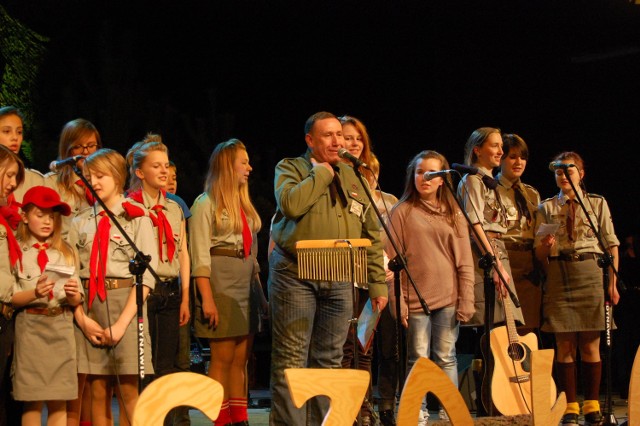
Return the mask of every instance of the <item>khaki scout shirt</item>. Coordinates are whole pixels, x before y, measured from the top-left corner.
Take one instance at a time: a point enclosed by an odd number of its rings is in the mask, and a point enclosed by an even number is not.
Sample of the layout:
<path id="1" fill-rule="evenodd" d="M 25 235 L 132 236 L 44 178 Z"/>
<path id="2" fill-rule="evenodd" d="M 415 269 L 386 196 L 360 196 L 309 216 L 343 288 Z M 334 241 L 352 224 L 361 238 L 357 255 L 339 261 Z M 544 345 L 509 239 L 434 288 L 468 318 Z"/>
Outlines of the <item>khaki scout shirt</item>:
<path id="1" fill-rule="evenodd" d="M 463 177 L 458 187 L 458 194 L 461 196 L 464 208 L 468 215 L 473 225 L 480 223 L 485 231 L 490 231 L 505 234 L 507 231 L 507 218 L 505 209 L 496 195 L 496 190 L 488 189 L 483 182 L 481 172 L 492 177 L 492 171 L 482 167 L 478 167 L 480 173 L 473 175 L 468 174 Z"/>
<path id="2" fill-rule="evenodd" d="M 172 229 L 172 236 L 164 236 L 162 255 L 162 259 L 159 259 L 158 246 L 158 229 L 155 225 L 153 228 L 156 246 L 154 253 L 158 259 L 158 263 L 156 271 L 158 275 L 161 279 L 170 279 L 178 277 L 180 268 L 178 257 L 184 237 L 183 228 L 184 216 L 181 208 L 177 203 L 160 195 L 159 200 L 156 200 L 142 189 L 143 204 L 148 211 L 153 207 L 158 204 L 163 206 L 163 212 L 167 218 Z M 167 246 L 167 238 L 173 238 L 176 248 L 173 259 L 168 259 Z"/>
<path id="3" fill-rule="evenodd" d="M 359 180 L 350 166 L 342 163 L 336 165 L 341 182 L 342 189 L 347 200 L 347 206 L 343 206 L 339 198 L 333 206 L 329 188 L 333 178 L 329 170 L 322 166 L 312 167 L 309 149 L 302 157 L 284 159 L 277 164 L 275 172 L 275 196 L 277 204 L 277 210 L 272 222 L 272 239 L 291 258 L 296 258 L 295 243 L 300 240 L 365 238 L 371 240 L 372 244 L 368 249 L 368 275 L 369 295 L 373 298 L 387 295 L 378 220 Z"/>
<path id="4" fill-rule="evenodd" d="M 7 233 L 13 231 L 0 225 L 0 302 L 6 303 L 10 303 L 13 292 L 15 281 L 15 277 L 12 271 L 10 264 L 9 247 L 7 237 Z"/>
<path id="5" fill-rule="evenodd" d="M 532 242 L 534 238 L 535 220 L 537 208 L 540 203 L 540 196 L 537 190 L 531 186 L 518 181 L 514 183 L 510 181 L 502 175 L 498 174 L 497 178 L 500 184 L 497 188 L 502 203 L 506 212 L 508 228 L 507 232 L 503 235 L 502 239 L 506 241 L 519 242 Z M 521 190 L 527 202 L 527 207 L 531 216 L 531 220 L 527 222 L 527 218 L 519 213 L 515 199 L 515 185 L 520 185 Z"/>
<path id="6" fill-rule="evenodd" d="M 43 275 L 37 261 L 39 250 L 32 246 L 37 242 L 34 238 L 30 238 L 27 242 L 19 242 L 22 250 L 22 269 L 18 268 L 16 272 L 17 277 L 17 281 L 14 289 L 14 293 L 31 290 L 35 289 L 39 278 Z M 51 299 L 46 295 L 28 304 L 30 306 L 54 308 L 68 304 L 64 290 L 64 283 L 56 283 L 53 290 L 53 296 Z M 46 252 L 48 259 L 47 265 L 68 265 L 67 261 L 61 252 L 52 248 L 47 248 Z M 71 277 L 77 281 L 80 293 L 84 298 L 84 291 L 78 273 L 78 269 L 75 268 Z M 52 274 L 47 274 L 51 280 Z"/>
<path id="7" fill-rule="evenodd" d="M 23 198 L 25 193 L 31 188 L 35 186 L 40 186 L 44 185 L 44 177 L 39 171 L 32 169 L 25 168 L 25 177 L 24 181 L 20 186 L 16 188 L 13 194 L 17 202 L 22 203 Z"/>
<path id="8" fill-rule="evenodd" d="M 210 248 L 237 250 L 243 249 L 243 239 L 241 233 L 237 233 L 228 225 L 229 217 L 227 211 L 223 210 L 221 217 L 222 224 L 216 223 L 215 216 L 215 204 L 208 194 L 204 193 L 197 197 L 191 209 L 192 215 L 189 219 L 189 228 L 190 232 L 189 245 L 192 267 L 192 276 L 209 278 L 211 274 L 211 261 Z M 254 273 L 260 272 L 257 261 L 257 235 L 253 233 L 251 253 L 249 259 L 254 262 Z M 247 217 L 250 229 L 252 226 L 251 218 Z"/>
<path id="9" fill-rule="evenodd" d="M 542 224 L 558 224 L 559 227 L 555 234 L 556 240 L 551 257 L 560 254 L 603 253 L 598 243 L 598 239 L 589 225 L 588 219 L 579 204 L 575 206 L 575 223 L 576 241 L 569 241 L 566 222 L 569 209 L 566 195 L 561 191 L 557 196 L 544 200 L 539 206 L 536 219 L 537 229 Z M 592 194 L 582 194 L 582 200 L 592 221 L 601 234 L 604 243 L 610 247 L 619 246 L 619 241 L 615 234 L 610 211 L 607 203 L 603 196 Z M 536 235 L 534 244 L 535 248 L 541 244 L 542 237 Z"/>
<path id="10" fill-rule="evenodd" d="M 93 243 L 97 229 L 97 224 L 102 218 L 93 213 L 95 208 L 91 207 L 82 211 L 73 219 L 68 236 L 69 243 L 78 250 L 81 267 L 79 273 L 80 279 L 88 279 L 93 271 L 90 271 L 90 257 Z M 155 270 L 157 266 L 157 245 L 153 235 L 153 224 L 148 216 L 139 217 L 129 220 L 124 211 L 122 204 L 126 199 L 123 197 L 111 210 L 127 234 L 143 254 L 151 256 L 150 266 Z M 134 278 L 129 269 L 129 262 L 135 254 L 133 249 L 115 225 L 111 223 L 109 249 L 106 265 L 106 277 L 113 278 Z M 155 285 L 155 280 L 147 268 L 143 276 L 143 284 L 153 289 Z M 146 211 L 143 205 L 129 201 L 132 204 Z M 100 206 L 95 205 L 98 214 L 103 210 Z"/>

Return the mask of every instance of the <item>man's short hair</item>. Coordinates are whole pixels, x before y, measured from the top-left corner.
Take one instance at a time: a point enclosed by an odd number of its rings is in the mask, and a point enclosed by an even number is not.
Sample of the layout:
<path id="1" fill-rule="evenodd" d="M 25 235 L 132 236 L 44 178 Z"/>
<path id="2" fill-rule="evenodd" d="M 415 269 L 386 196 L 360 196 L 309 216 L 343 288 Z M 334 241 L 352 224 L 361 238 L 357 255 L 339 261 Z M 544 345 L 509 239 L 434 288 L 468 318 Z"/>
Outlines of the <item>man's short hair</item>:
<path id="1" fill-rule="evenodd" d="M 322 120 L 324 119 L 333 118 L 337 120 L 337 117 L 333 114 L 329 112 L 322 111 L 314 114 L 308 118 L 305 124 L 304 131 L 305 131 L 305 135 L 310 133 L 312 128 L 316 121 Z"/>

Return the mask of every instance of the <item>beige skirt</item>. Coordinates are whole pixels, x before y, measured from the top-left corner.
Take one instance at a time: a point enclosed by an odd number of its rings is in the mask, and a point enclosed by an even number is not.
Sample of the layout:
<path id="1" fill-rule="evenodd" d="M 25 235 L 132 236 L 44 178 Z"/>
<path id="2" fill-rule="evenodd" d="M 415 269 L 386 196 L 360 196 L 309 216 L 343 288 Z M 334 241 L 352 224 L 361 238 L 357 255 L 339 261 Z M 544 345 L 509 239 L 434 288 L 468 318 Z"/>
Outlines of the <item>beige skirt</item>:
<path id="1" fill-rule="evenodd" d="M 97 375 L 138 375 L 138 336 L 137 317 L 135 316 L 130 322 L 121 341 L 114 347 L 100 347 L 92 345 L 81 333 L 75 333 L 79 340 L 77 344 L 83 346 L 78 349 L 78 373 Z M 104 328 L 117 321 L 128 299 L 131 288 L 107 290 L 107 297 L 103 303 L 96 295 L 91 309 L 87 315 L 96 321 Z M 145 302 L 143 306 L 144 348 L 144 368 L 145 374 L 153 374 L 150 337 Z"/>
<path id="2" fill-rule="evenodd" d="M 15 355 L 12 367 L 13 395 L 16 400 L 23 401 L 69 400 L 77 398 L 78 393 L 76 352 L 72 311 L 67 311 L 55 316 L 50 316 L 21 312 L 17 314 L 15 328 Z"/>

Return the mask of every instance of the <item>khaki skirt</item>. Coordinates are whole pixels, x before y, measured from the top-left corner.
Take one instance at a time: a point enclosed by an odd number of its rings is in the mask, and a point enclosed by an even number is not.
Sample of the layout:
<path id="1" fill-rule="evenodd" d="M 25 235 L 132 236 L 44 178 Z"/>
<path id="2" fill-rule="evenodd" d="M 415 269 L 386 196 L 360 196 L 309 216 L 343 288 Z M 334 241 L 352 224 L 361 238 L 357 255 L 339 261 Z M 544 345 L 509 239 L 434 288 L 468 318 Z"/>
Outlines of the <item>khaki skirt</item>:
<path id="1" fill-rule="evenodd" d="M 258 308 L 255 297 L 252 297 L 251 284 L 254 274 L 254 263 L 252 258 L 245 259 L 223 256 L 211 256 L 211 274 L 209 280 L 213 296 L 218 312 L 219 320 L 216 328 L 209 327 L 209 322 L 203 315 L 201 298 L 196 288 L 194 322 L 195 336 L 202 338 L 222 338 L 243 336 L 257 332 L 259 317 Z"/>
<path id="2" fill-rule="evenodd" d="M 27 313 L 23 311 L 17 314 L 15 328 L 15 355 L 12 368 L 13 393 L 14 399 L 21 401 L 69 400 L 76 399 L 78 394 L 76 350 L 72 310 L 68 310 L 56 316 L 51 316 Z"/>
<path id="3" fill-rule="evenodd" d="M 100 347 L 92 345 L 81 332 L 76 334 L 80 340 L 77 345 L 83 345 L 78 350 L 78 373 L 97 375 L 138 375 L 138 338 L 137 319 L 135 315 L 130 322 L 120 342 L 114 347 Z M 102 327 L 106 328 L 117 321 L 126 304 L 129 294 L 133 287 L 107 290 L 107 297 L 103 303 L 96 295 L 91 309 L 86 315 L 98 322 Z M 143 306 L 144 348 L 144 364 L 145 374 L 153 374 L 150 337 L 145 302 Z"/>
<path id="4" fill-rule="evenodd" d="M 578 262 L 557 261 L 553 260 L 549 262 L 547 280 L 544 287 L 543 306 L 543 324 L 541 329 L 546 332 L 566 332 L 599 331 L 604 330 L 604 293 L 602 269 L 598 266 L 596 260 L 590 259 Z"/>

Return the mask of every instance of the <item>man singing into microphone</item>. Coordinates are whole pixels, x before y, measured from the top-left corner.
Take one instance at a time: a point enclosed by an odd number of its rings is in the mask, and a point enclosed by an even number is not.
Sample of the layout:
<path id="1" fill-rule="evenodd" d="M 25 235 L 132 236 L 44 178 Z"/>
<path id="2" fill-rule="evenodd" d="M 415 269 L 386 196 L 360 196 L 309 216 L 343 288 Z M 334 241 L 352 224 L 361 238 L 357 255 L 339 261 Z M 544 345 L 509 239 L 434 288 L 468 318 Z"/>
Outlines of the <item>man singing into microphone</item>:
<path id="1" fill-rule="evenodd" d="M 272 396 L 271 425 L 288 425 L 321 424 L 328 409 L 327 398 L 314 398 L 299 410 L 293 405 L 284 376 L 285 368 L 340 368 L 343 348 L 352 314 L 352 284 L 348 282 L 311 281 L 298 279 L 295 243 L 299 240 L 368 238 L 373 242 L 368 249 L 368 278 L 369 292 L 374 310 L 382 310 L 387 302 L 387 291 L 377 219 L 364 190 L 352 167 L 339 161 L 338 150 L 344 145 L 341 122 L 330 112 L 318 112 L 310 117 L 305 124 L 305 138 L 308 148 L 305 154 L 296 158 L 286 158 L 279 162 L 275 171 L 275 194 L 277 209 L 272 224 L 272 236 L 275 246 L 270 258 L 269 294 L 272 324 L 272 353 L 271 380 Z"/>

